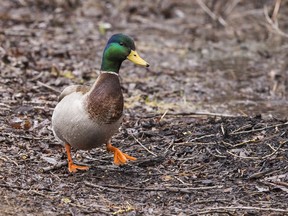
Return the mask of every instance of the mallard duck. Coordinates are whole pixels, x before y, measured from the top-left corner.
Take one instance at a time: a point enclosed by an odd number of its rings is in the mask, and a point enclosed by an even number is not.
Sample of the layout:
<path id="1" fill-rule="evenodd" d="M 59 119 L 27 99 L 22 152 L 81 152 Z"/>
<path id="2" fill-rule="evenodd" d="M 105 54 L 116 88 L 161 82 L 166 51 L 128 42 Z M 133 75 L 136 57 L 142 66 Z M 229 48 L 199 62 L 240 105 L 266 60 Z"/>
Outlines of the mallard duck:
<path id="1" fill-rule="evenodd" d="M 71 147 L 77 149 L 88 150 L 105 144 L 108 151 L 114 153 L 114 163 L 117 165 L 125 164 L 129 160 L 136 160 L 136 158 L 122 152 L 111 144 L 111 138 L 118 130 L 121 124 L 123 108 L 123 95 L 121 89 L 119 78 L 119 70 L 123 61 L 127 59 L 138 65 L 149 67 L 148 63 L 140 57 L 136 51 L 133 39 L 126 35 L 122 34 L 115 34 L 108 41 L 103 53 L 100 75 L 96 80 L 92 87 L 88 87 L 80 85 L 73 85 L 65 88 L 59 97 L 59 101 L 54 110 L 52 117 L 52 129 L 55 137 L 62 141 L 67 153 L 68 165 L 69 172 L 77 172 L 77 170 L 88 170 L 89 166 L 78 165 L 74 164 L 71 155 Z"/>

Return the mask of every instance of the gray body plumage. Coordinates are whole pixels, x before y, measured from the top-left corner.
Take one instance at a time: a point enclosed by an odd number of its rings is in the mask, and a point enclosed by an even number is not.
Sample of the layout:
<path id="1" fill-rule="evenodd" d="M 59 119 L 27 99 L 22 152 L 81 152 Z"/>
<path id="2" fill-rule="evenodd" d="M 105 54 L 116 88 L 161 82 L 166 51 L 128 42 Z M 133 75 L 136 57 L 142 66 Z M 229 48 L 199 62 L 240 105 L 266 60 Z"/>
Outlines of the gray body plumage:
<path id="1" fill-rule="evenodd" d="M 109 124 L 98 122 L 94 119 L 91 118 L 86 110 L 87 106 L 87 97 L 89 92 L 86 92 L 83 96 L 83 93 L 75 91 L 77 86 L 70 86 L 63 90 L 64 95 L 65 94 L 61 101 L 57 105 L 53 113 L 52 120 L 52 129 L 54 134 L 59 140 L 63 141 L 63 145 L 66 143 L 70 144 L 73 148 L 79 149 L 88 150 L 99 146 L 108 143 L 112 136 L 114 134 L 118 131 L 121 122 L 121 118 L 118 120 Z"/>

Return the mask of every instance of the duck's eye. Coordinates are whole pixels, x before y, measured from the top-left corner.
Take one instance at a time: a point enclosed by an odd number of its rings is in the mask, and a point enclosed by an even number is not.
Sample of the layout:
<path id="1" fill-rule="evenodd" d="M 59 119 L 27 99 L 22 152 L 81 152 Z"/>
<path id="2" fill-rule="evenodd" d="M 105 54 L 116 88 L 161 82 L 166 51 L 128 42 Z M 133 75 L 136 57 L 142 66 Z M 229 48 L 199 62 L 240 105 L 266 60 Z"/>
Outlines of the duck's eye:
<path id="1" fill-rule="evenodd" d="M 119 42 L 120 45 L 123 46 L 124 46 L 124 43 L 123 42 Z"/>

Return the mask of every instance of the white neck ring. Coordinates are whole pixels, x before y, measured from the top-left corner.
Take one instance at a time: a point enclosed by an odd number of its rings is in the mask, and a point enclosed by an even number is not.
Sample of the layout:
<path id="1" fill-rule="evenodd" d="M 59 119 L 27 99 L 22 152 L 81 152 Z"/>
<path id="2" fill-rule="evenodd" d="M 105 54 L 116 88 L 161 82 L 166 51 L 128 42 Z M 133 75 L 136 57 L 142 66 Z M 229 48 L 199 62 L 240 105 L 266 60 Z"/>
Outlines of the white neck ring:
<path id="1" fill-rule="evenodd" d="M 110 74 L 114 75 L 119 76 L 119 74 L 115 72 L 111 71 L 101 71 L 101 75 L 103 73 Z"/>

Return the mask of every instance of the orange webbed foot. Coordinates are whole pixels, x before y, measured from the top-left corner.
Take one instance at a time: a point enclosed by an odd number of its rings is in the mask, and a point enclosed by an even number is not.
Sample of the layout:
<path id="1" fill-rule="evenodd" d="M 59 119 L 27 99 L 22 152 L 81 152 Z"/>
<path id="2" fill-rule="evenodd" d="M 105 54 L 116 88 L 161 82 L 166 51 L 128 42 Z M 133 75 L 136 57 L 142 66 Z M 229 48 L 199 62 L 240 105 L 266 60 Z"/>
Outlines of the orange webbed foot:
<path id="1" fill-rule="evenodd" d="M 74 173 L 78 171 L 79 170 L 84 170 L 85 171 L 89 169 L 89 168 L 90 167 L 86 166 L 77 165 L 73 163 L 68 163 L 68 169 L 70 173 Z"/>
<path id="2" fill-rule="evenodd" d="M 124 153 L 120 150 L 117 147 L 117 149 L 114 153 L 114 163 L 117 165 L 121 165 L 127 163 L 128 160 L 137 160 L 136 158 L 128 155 L 129 154 Z"/>
<path id="3" fill-rule="evenodd" d="M 87 166 L 82 166 L 74 164 L 72 159 L 71 152 L 71 146 L 67 143 L 66 142 L 65 147 L 67 155 L 68 163 L 68 169 L 70 173 L 74 173 L 78 171 L 79 170 L 87 170 L 90 168 Z"/>
<path id="4" fill-rule="evenodd" d="M 111 145 L 113 144 L 107 144 L 106 146 L 108 151 L 112 152 L 114 155 L 114 163 L 117 165 L 121 165 L 127 163 L 128 160 L 137 160 L 136 158 L 128 155 L 129 154 L 124 153 L 120 150 L 117 148 L 113 146 Z"/>

